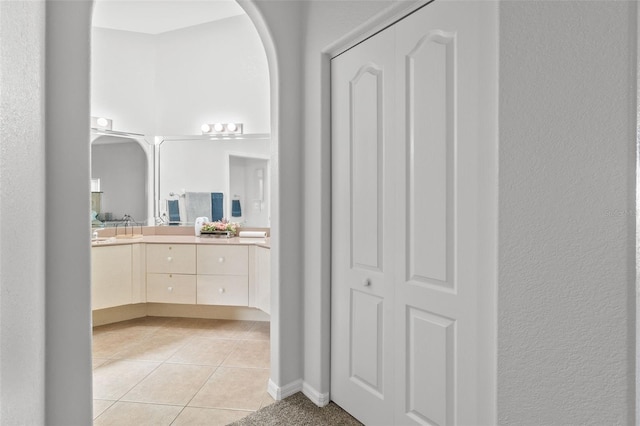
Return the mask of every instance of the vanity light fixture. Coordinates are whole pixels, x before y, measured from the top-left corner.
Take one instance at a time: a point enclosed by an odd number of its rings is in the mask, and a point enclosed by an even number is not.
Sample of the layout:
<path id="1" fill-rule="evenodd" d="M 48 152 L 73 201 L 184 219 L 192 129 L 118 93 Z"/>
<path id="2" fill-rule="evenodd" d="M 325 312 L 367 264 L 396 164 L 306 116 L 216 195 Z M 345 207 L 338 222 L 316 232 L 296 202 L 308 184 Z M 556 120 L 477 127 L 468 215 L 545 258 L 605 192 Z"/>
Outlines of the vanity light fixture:
<path id="1" fill-rule="evenodd" d="M 91 127 L 100 130 L 112 130 L 113 126 L 113 121 L 110 119 L 103 117 L 91 117 Z"/>
<path id="2" fill-rule="evenodd" d="M 243 123 L 218 123 L 210 124 L 206 123 L 201 126 L 202 134 L 205 135 L 217 135 L 232 136 L 239 135 L 243 134 Z"/>

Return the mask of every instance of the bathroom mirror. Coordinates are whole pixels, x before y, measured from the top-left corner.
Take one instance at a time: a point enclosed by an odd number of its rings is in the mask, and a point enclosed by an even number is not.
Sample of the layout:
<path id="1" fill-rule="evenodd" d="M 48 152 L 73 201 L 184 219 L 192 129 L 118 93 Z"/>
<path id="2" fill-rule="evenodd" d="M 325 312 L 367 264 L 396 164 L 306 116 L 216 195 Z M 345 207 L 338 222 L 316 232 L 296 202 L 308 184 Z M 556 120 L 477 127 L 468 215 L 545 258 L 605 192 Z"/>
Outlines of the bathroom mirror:
<path id="1" fill-rule="evenodd" d="M 196 217 L 205 216 L 212 220 L 226 219 L 239 223 L 245 227 L 269 227 L 270 198 L 269 194 L 270 178 L 269 166 L 270 146 L 270 139 L 266 136 L 258 139 L 214 140 L 164 140 L 157 149 L 156 162 L 159 167 L 158 209 L 161 217 L 172 225 L 192 225 Z"/>
<path id="2" fill-rule="evenodd" d="M 98 135 L 93 139 L 91 151 L 92 205 L 93 214 L 92 221 L 93 226 L 113 226 L 121 221 L 127 214 L 140 224 L 146 224 L 149 216 L 148 188 L 149 156 L 145 149 L 146 142 L 130 138 L 102 135 Z"/>

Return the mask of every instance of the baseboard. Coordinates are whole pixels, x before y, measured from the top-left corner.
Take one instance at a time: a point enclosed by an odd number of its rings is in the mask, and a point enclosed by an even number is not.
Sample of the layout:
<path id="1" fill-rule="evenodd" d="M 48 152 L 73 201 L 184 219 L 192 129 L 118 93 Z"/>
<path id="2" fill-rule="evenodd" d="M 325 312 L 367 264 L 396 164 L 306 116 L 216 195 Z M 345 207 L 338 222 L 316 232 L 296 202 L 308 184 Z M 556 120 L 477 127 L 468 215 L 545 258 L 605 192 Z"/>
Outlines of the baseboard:
<path id="1" fill-rule="evenodd" d="M 267 392 L 277 401 L 281 400 L 298 392 L 302 391 L 303 385 L 303 381 L 300 379 L 281 387 L 277 386 L 271 379 L 269 379 Z"/>
<path id="2" fill-rule="evenodd" d="M 303 381 L 302 387 L 302 391 L 307 398 L 308 398 L 315 404 L 319 407 L 327 406 L 330 400 L 328 392 L 324 393 L 321 393 L 307 383 Z"/>
<path id="3" fill-rule="evenodd" d="M 143 317 L 147 316 L 146 304 L 142 303 L 143 304 L 134 304 L 96 310 L 92 311 L 92 326 L 99 326 Z"/>
<path id="4" fill-rule="evenodd" d="M 179 304 L 157 303 L 147 303 L 147 316 L 177 317 L 183 317 L 213 319 L 243 320 L 254 321 L 270 321 L 270 316 L 259 309 L 239 306 L 203 305 Z"/>

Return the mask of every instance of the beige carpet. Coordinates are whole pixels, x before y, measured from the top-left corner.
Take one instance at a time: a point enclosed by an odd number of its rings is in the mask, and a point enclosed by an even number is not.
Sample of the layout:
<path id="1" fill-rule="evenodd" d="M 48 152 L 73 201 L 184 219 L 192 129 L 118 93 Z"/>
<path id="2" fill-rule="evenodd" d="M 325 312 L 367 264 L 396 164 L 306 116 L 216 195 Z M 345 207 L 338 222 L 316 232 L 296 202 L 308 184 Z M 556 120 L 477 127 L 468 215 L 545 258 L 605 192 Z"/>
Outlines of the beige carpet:
<path id="1" fill-rule="evenodd" d="M 300 392 L 259 410 L 252 414 L 242 419 L 231 424 L 230 426 L 272 426 L 295 425 L 323 426 L 346 425 L 363 425 L 332 401 L 325 407 L 319 408 Z"/>

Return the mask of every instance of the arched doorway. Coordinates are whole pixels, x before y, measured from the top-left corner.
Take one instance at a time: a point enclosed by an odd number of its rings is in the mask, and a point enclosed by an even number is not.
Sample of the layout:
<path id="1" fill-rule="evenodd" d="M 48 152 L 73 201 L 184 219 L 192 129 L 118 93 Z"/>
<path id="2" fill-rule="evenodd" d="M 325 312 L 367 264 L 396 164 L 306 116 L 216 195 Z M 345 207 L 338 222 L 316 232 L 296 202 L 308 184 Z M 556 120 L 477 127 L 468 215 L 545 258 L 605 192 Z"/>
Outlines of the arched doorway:
<path id="1" fill-rule="evenodd" d="M 49 254 L 47 260 L 47 340 L 46 417 L 53 424 L 86 423 L 91 417 L 91 358 L 90 323 L 89 252 L 87 244 L 90 238 L 88 193 L 89 185 L 89 147 L 87 143 L 89 110 L 89 48 L 92 2 L 60 2 L 47 10 L 47 22 L 56 23 L 47 28 L 47 136 L 48 146 L 53 147 L 47 155 L 47 189 L 50 195 L 47 199 L 48 221 L 59 226 L 47 228 L 46 250 Z M 277 69 L 274 45 L 260 13 L 249 4 L 244 4 L 265 43 L 271 78 L 271 89 L 277 88 Z M 278 97 L 274 94 L 271 98 L 271 123 L 278 123 Z M 273 195 L 277 198 L 279 167 L 277 162 L 272 162 Z M 275 146 L 272 152 L 278 152 L 279 131 L 277 125 L 271 125 L 271 132 Z M 279 355 L 276 349 L 272 355 L 272 376 L 279 371 Z M 277 293 L 279 270 L 277 257 L 271 272 Z M 272 212 L 272 228 L 278 225 L 278 207 L 274 205 Z M 59 251 L 60 240 L 70 241 L 66 250 Z M 279 334 L 272 334 L 272 346 L 278 347 Z M 277 238 L 272 241 L 272 250 L 277 252 L 280 246 Z M 55 194 L 66 194 L 63 200 Z"/>

